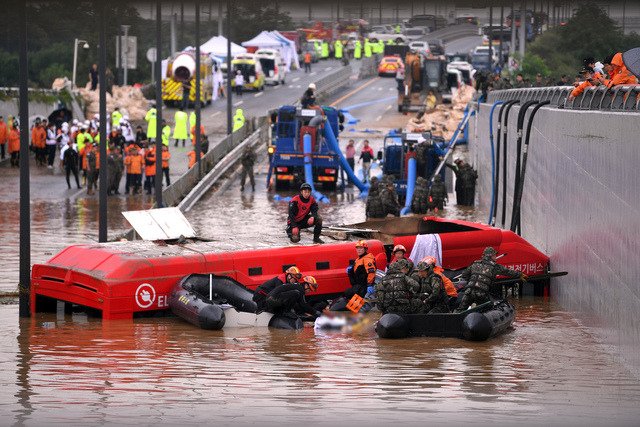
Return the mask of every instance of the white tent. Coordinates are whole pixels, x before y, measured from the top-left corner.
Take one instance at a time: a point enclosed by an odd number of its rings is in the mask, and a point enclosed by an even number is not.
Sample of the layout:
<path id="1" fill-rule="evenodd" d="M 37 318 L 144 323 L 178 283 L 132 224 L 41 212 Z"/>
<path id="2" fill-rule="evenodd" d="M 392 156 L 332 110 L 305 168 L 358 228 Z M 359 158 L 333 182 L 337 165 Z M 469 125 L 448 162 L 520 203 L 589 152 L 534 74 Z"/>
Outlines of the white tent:
<path id="1" fill-rule="evenodd" d="M 200 46 L 200 50 L 202 51 L 222 58 L 226 58 L 227 54 L 227 39 L 223 36 L 215 36 Z M 231 42 L 231 56 L 234 57 L 241 54 L 246 53 L 246 48 L 243 47 Z"/>
<path id="2" fill-rule="evenodd" d="M 286 43 L 287 43 L 287 47 L 282 48 L 281 53 L 288 67 L 290 70 L 291 64 L 295 64 L 296 69 L 300 69 L 300 66 L 298 56 L 296 49 L 296 44 L 293 40 L 289 40 L 276 30 L 270 32 L 272 35 Z"/>
<path id="3" fill-rule="evenodd" d="M 243 47 L 244 46 L 263 48 L 267 48 L 278 49 L 287 46 L 287 43 L 279 39 L 266 31 L 262 31 L 262 32 L 252 39 L 241 43 Z"/>

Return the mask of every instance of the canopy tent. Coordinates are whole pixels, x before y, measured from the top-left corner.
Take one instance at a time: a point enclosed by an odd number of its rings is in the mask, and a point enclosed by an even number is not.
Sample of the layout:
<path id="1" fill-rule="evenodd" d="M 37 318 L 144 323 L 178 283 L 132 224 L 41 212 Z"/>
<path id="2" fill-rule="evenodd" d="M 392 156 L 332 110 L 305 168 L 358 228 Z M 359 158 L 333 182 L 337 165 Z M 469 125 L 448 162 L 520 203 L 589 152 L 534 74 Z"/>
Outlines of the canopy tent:
<path id="1" fill-rule="evenodd" d="M 200 46 L 200 51 L 211 54 L 222 58 L 226 58 L 227 54 L 227 39 L 223 36 L 215 36 Z M 246 48 L 243 47 L 231 42 L 231 56 L 233 57 L 241 54 L 246 53 Z"/>
<path id="2" fill-rule="evenodd" d="M 242 45 L 246 47 L 248 46 L 262 48 L 269 48 L 278 49 L 288 45 L 288 44 L 274 36 L 267 31 L 263 31 L 252 39 L 241 43 Z"/>
<path id="3" fill-rule="evenodd" d="M 281 54 L 287 64 L 288 68 L 290 68 L 291 64 L 295 64 L 296 69 L 300 69 L 299 59 L 296 48 L 296 43 L 292 40 L 286 38 L 279 32 L 277 30 L 269 32 L 283 42 L 287 43 L 287 47 L 282 49 Z"/>
<path id="4" fill-rule="evenodd" d="M 211 59 L 216 63 L 219 64 L 225 61 L 224 60 L 224 59 L 213 54 L 212 53 L 203 51 L 201 47 L 201 55 L 206 54 L 208 54 Z M 195 47 L 191 46 L 187 46 L 180 52 L 194 52 L 195 54 Z"/>

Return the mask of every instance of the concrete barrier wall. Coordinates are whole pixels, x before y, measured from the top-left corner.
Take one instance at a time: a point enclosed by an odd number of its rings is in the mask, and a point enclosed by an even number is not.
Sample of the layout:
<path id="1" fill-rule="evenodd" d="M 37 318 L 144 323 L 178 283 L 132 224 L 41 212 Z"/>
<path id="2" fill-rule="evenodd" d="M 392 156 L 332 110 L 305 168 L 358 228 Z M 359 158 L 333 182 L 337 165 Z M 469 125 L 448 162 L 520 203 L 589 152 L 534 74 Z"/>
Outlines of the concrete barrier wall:
<path id="1" fill-rule="evenodd" d="M 640 179 L 640 151 L 638 147 L 640 131 L 640 115 L 636 113 L 591 111 L 572 111 L 546 107 L 537 112 L 532 129 L 522 204 L 521 224 L 523 237 L 550 256 L 552 271 L 568 271 L 569 275 L 552 281 L 552 296 L 567 310 L 580 312 L 593 319 L 596 314 L 597 324 L 593 330 L 608 344 L 612 345 L 638 376 L 640 372 L 640 201 L 638 186 Z M 478 115 L 470 123 L 470 154 L 479 171 L 479 201 L 488 211 L 491 201 L 491 145 L 489 141 L 489 115 L 491 104 L 482 104 Z M 508 133 L 508 187 L 506 228 L 510 225 L 513 200 L 513 183 L 516 157 L 516 126 L 519 107 L 513 107 L 509 116 Z M 498 106 L 494 113 L 494 136 L 497 132 Z M 531 108 L 526 116 L 524 133 Z M 502 202 L 498 203 L 498 213 L 502 208 Z M 501 227 L 500 214 L 496 225 Z"/>

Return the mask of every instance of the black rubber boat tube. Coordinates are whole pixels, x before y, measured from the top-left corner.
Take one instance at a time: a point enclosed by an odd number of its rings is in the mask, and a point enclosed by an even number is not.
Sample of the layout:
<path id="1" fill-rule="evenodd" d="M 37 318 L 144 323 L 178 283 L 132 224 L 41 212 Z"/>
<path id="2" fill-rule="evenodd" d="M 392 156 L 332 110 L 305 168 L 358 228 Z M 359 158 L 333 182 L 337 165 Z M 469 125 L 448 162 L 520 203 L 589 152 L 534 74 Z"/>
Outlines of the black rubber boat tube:
<path id="1" fill-rule="evenodd" d="M 497 129 L 496 148 L 496 159 L 495 164 L 496 164 L 494 181 L 494 185 L 492 205 L 492 210 L 489 225 L 495 226 L 496 219 L 497 213 L 497 208 L 499 192 L 500 164 L 501 133 L 502 125 L 502 118 L 505 107 L 506 107 L 518 101 L 512 100 L 507 101 L 501 105 L 498 115 Z"/>
<path id="2" fill-rule="evenodd" d="M 504 123 L 502 127 L 503 131 L 503 177 L 502 200 L 502 218 L 501 225 L 504 229 L 506 222 L 506 205 L 507 183 L 507 146 L 508 138 L 507 140 L 508 124 L 509 112 L 512 107 L 520 102 L 520 100 L 512 100 L 508 105 L 505 110 L 505 114 Z"/>
<path id="3" fill-rule="evenodd" d="M 517 234 L 521 234 L 520 214 L 524 183 L 528 154 L 528 149 L 530 141 L 530 136 L 533 120 L 538 110 L 545 105 L 550 104 L 549 100 L 540 102 L 533 108 L 528 121 L 522 160 L 522 169 L 518 180 L 518 184 L 515 191 L 513 208 L 511 226 L 510 230 L 515 232 L 517 227 Z"/>
<path id="4" fill-rule="evenodd" d="M 516 193 L 520 182 L 521 162 L 522 140 L 522 132 L 527 109 L 531 106 L 536 104 L 540 101 L 535 100 L 531 100 L 524 103 L 519 110 L 517 124 L 517 134 L 516 149 L 515 153 L 516 159 L 514 177 L 514 188 L 511 221 L 511 226 L 510 230 L 515 232 L 514 227 L 514 212 L 513 208 L 515 204 Z"/>

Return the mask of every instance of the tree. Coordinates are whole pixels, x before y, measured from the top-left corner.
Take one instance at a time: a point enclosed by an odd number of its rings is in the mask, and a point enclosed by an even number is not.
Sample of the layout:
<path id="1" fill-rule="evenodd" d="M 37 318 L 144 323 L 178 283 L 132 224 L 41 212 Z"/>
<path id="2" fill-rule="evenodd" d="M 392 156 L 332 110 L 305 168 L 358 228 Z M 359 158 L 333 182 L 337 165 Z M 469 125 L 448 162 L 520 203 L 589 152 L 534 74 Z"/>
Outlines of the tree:
<path id="1" fill-rule="evenodd" d="M 565 74 L 574 75 L 581 69 L 583 57 L 593 57 L 597 60 L 601 60 L 611 53 L 622 52 L 640 45 L 640 37 L 636 34 L 625 36 L 615 23 L 597 3 L 593 2 L 580 4 L 575 14 L 565 25 L 549 30 L 537 38 L 535 42 L 531 43 L 528 50 L 531 54 L 539 56 L 553 73 L 558 75 Z"/>

